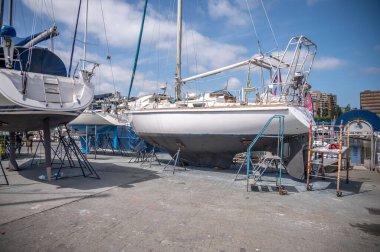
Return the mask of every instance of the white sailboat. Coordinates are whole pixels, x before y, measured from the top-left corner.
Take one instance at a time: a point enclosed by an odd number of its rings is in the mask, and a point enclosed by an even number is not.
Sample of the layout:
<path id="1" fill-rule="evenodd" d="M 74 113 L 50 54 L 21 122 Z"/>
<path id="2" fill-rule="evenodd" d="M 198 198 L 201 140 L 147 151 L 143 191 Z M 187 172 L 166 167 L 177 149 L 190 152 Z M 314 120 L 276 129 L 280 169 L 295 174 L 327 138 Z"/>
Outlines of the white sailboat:
<path id="1" fill-rule="evenodd" d="M 3 42 L 0 49 L 0 130 L 5 131 L 14 131 L 35 130 L 42 129 L 44 120 L 48 118 L 50 122 L 50 126 L 53 127 L 63 123 L 67 123 L 79 115 L 92 101 L 94 93 L 94 87 L 90 80 L 93 75 L 94 67 L 87 69 L 82 69 L 76 68 L 73 75 L 69 76 L 62 60 L 52 51 L 46 48 L 37 47 L 36 44 L 42 41 L 59 35 L 55 26 L 41 33 L 33 35 L 18 43 L 14 43 L 15 30 L 11 25 L 2 27 L 1 34 Z"/>
<path id="2" fill-rule="evenodd" d="M 74 73 L 70 75 L 72 56 L 68 73 L 62 60 L 51 50 L 35 46 L 40 42 L 50 38 L 53 45 L 53 39 L 58 33 L 55 26 L 43 32 L 32 35 L 18 42 L 15 41 L 16 31 L 12 26 L 12 11 L 13 1 L 9 0 L 9 25 L 3 25 L 3 14 L 4 0 L 0 0 L 0 33 L 1 37 L 0 60 L 0 131 L 8 131 L 10 147 L 9 168 L 15 170 L 19 169 L 15 157 L 15 131 L 39 130 L 43 129 L 44 133 L 45 161 L 48 176 L 50 180 L 51 161 L 50 129 L 59 125 L 68 123 L 79 115 L 92 102 L 94 93 L 94 85 L 90 82 L 97 64 L 83 60 L 83 69 L 79 70 L 79 62 Z M 74 41 L 75 40 L 81 4 L 80 0 L 78 10 Z M 87 7 L 86 12 L 86 28 L 87 24 Z M 86 45 L 86 29 L 85 36 L 84 44 Z"/>
<path id="3" fill-rule="evenodd" d="M 178 5 L 177 63 L 176 76 L 176 102 L 164 95 L 154 95 L 142 97 L 131 105 L 130 120 L 137 134 L 146 141 L 166 149 L 170 154 L 174 154 L 181 146 L 181 159 L 193 165 L 206 166 L 229 167 L 235 154 L 245 151 L 244 142 L 255 137 L 271 116 L 276 114 L 285 116 L 285 126 L 284 137 L 289 149 L 286 168 L 291 176 L 298 178 L 302 178 L 304 174 L 303 149 L 306 142 L 310 121 L 314 119 L 308 108 L 311 101 L 307 99 L 310 86 L 307 82 L 317 49 L 316 45 L 309 39 L 304 36 L 293 37 L 283 53 L 276 55 L 261 55 L 235 64 L 187 78 L 181 78 L 181 38 L 182 34 L 181 13 L 181 1 L 179 0 Z M 226 91 L 221 91 L 204 95 L 200 97 L 184 100 L 181 96 L 181 86 L 190 81 L 216 74 L 238 67 L 255 65 L 264 70 L 269 71 L 270 83 L 262 94 L 257 94 L 255 101 L 251 102 L 247 99 L 247 93 L 258 91 L 250 86 L 242 89 L 242 96 L 240 101 Z M 261 138 L 255 146 L 254 150 L 275 152 L 277 148 L 277 138 Z M 277 135 L 278 126 L 273 120 L 266 132 L 267 135 Z"/>

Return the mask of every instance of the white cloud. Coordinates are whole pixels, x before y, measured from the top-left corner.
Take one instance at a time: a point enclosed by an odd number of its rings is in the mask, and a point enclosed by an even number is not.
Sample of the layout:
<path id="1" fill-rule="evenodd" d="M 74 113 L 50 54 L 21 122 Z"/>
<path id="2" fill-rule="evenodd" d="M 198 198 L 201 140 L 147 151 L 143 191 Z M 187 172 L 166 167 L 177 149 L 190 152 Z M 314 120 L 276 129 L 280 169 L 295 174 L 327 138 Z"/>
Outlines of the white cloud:
<path id="1" fill-rule="evenodd" d="M 156 11 L 152 5 L 148 7 L 145 25 L 138 70 L 135 77 L 135 90 L 156 91 L 157 84 L 156 75 L 162 78 L 172 78 L 175 67 L 174 57 L 176 45 L 176 22 L 165 15 Z M 108 0 L 102 2 L 108 40 L 113 58 L 113 69 L 116 89 L 128 90 L 132 66 L 132 61 L 140 29 L 142 14 L 142 8 L 141 3 L 133 4 L 119 0 Z M 216 41 L 188 27 L 184 22 L 183 51 L 183 72 L 198 73 L 234 63 L 244 58 L 247 51 L 246 47 Z M 90 42 L 87 59 L 96 61 L 102 65 L 95 73 L 101 77 L 99 90 L 106 90 L 113 91 L 112 77 L 110 68 L 105 58 L 107 53 L 105 47 L 106 42 L 101 11 L 99 1 L 93 1 L 89 4 L 88 27 L 89 38 L 96 39 Z M 62 33 L 61 36 L 70 39 L 73 35 L 78 5 L 78 1 L 53 1 L 54 11 L 54 16 Z M 31 0 L 23 0 L 25 6 L 38 15 L 42 19 L 49 19 L 52 15 L 51 9 L 47 9 L 50 5 L 42 7 Z M 71 44 L 57 39 L 55 45 L 57 54 L 68 64 L 70 56 Z M 143 72 L 144 67 L 153 62 L 152 55 L 157 52 L 161 53 L 160 62 L 160 74 Z M 83 47 L 82 43 L 77 43 L 73 63 L 75 68 L 76 62 L 83 57 Z M 84 11 L 85 5 L 82 0 L 82 14 L 80 18 L 78 39 L 82 40 L 84 25 Z M 165 59 L 170 59 L 172 66 L 168 72 L 168 76 L 163 76 L 162 70 L 168 63 Z M 232 11 L 229 17 L 236 18 L 236 22 L 241 22 L 237 12 Z M 115 52 L 124 52 L 125 56 L 114 55 Z M 235 5 L 231 8 L 242 8 Z M 218 15 L 222 15 L 221 11 Z"/>
<path id="2" fill-rule="evenodd" d="M 366 72 L 372 74 L 380 74 L 380 67 L 369 67 L 364 69 L 365 71 Z"/>
<path id="3" fill-rule="evenodd" d="M 242 86 L 242 84 L 240 80 L 234 77 L 232 77 L 228 79 L 228 89 L 231 90 L 237 90 L 241 88 Z"/>
<path id="4" fill-rule="evenodd" d="M 333 70 L 343 66 L 347 64 L 348 63 L 344 60 L 333 57 L 321 57 L 315 60 L 313 68 L 316 70 Z"/>
<path id="5" fill-rule="evenodd" d="M 114 89 L 113 84 L 105 82 L 103 82 L 95 86 L 95 93 L 98 94 L 109 93 L 113 93 Z"/>
<path id="6" fill-rule="evenodd" d="M 192 30 L 190 30 L 185 33 L 184 41 L 185 39 L 187 42 L 187 46 L 189 49 L 184 51 L 184 58 L 189 57 L 189 67 L 192 72 L 197 70 L 201 72 L 206 69 L 209 70 L 231 64 L 236 63 L 237 61 L 242 59 L 242 55 L 243 55 L 248 51 L 245 47 L 222 43 L 214 41 L 208 37 L 204 36 L 197 32 Z"/>
<path id="7" fill-rule="evenodd" d="M 241 17 L 246 15 L 241 11 L 240 6 L 232 3 L 228 0 L 210 0 L 208 3 L 208 11 L 211 18 L 215 20 L 225 20 L 229 23 L 233 25 L 242 26 L 246 24 L 248 19 Z"/>

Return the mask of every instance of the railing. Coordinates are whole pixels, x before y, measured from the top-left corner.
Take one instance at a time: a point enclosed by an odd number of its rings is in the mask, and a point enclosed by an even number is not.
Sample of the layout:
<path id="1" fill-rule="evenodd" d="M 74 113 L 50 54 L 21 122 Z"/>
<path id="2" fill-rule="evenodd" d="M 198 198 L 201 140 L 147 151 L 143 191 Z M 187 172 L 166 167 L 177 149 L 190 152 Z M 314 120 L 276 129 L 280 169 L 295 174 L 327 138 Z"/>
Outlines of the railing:
<path id="1" fill-rule="evenodd" d="M 92 65 L 92 67 L 90 71 L 85 70 L 91 74 L 89 75 L 92 75 L 96 67 L 100 66 L 99 65 L 97 62 L 81 59 L 80 59 L 77 64 L 75 68 L 74 72 L 72 76 L 75 77 L 76 74 L 78 70 L 80 64 L 83 63 L 85 66 L 85 63 L 88 63 Z"/>
<path id="2" fill-rule="evenodd" d="M 263 137 L 277 137 L 278 139 L 277 154 L 280 159 L 279 175 L 279 179 L 277 182 L 277 176 L 276 179 L 276 185 L 279 186 L 280 193 L 282 189 L 281 184 L 283 159 L 284 131 L 284 120 L 285 116 L 283 115 L 273 115 L 266 123 L 256 136 L 247 149 L 247 191 L 249 191 L 250 167 L 251 153 L 252 149 L 260 138 Z M 279 122 L 278 132 L 277 136 L 269 135 L 270 136 L 264 135 L 264 134 L 267 129 L 272 121 L 274 120 L 272 119 L 279 119 L 278 124 Z M 261 177 L 262 173 L 260 176 Z"/>

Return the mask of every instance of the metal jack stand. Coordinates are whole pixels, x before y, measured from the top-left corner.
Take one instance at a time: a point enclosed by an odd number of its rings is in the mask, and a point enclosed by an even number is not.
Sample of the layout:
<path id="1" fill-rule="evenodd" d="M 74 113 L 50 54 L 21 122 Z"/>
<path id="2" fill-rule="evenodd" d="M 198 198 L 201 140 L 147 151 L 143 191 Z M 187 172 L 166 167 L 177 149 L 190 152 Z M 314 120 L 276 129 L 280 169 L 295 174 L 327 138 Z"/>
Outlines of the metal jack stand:
<path id="1" fill-rule="evenodd" d="M 128 163 L 134 162 L 137 163 L 141 161 L 144 161 L 145 157 L 147 153 L 146 152 L 146 146 L 144 142 L 142 141 L 141 141 L 135 146 L 134 150 L 137 155 L 136 156 L 131 158 Z"/>
<path id="2" fill-rule="evenodd" d="M 7 176 L 2 165 L 1 160 L 0 158 L 0 166 L 4 177 L 6 182 L 6 185 L 9 185 L 9 180 L 8 182 Z"/>
<path id="3" fill-rule="evenodd" d="M 241 170 L 244 165 L 247 165 L 247 160 L 248 156 L 247 154 L 239 168 L 237 173 L 236 174 L 235 179 L 234 177 L 234 182 L 236 181 L 239 175 Z M 250 162 L 251 166 L 254 166 L 252 159 L 250 159 Z"/>
<path id="4" fill-rule="evenodd" d="M 180 157 L 180 152 L 184 147 L 184 145 L 180 143 L 177 143 L 177 145 L 178 149 L 176 153 L 172 158 L 166 165 L 163 170 L 163 171 L 167 171 L 167 169 L 166 169 L 170 164 L 173 160 L 173 174 L 175 173 L 178 161 L 182 164 L 181 165 L 185 170 L 185 171 L 187 170 L 182 161 Z"/>
<path id="5" fill-rule="evenodd" d="M 60 159 L 61 163 L 59 168 L 52 168 L 54 169 L 58 169 L 54 178 L 58 179 L 62 168 L 64 168 L 64 161 L 67 160 L 69 164 L 69 168 L 80 168 L 82 173 L 83 177 L 87 177 L 100 179 L 99 175 L 96 172 L 85 156 L 81 151 L 77 144 L 76 144 L 74 139 L 70 136 L 70 131 L 65 126 L 67 135 L 65 137 L 62 133 L 62 129 L 58 129 L 59 137 L 59 143 L 55 152 L 56 154 L 53 159 L 53 162 L 56 155 Z M 61 154 L 63 154 L 63 157 L 59 157 L 58 152 L 59 154 L 59 148 L 61 148 Z M 79 166 L 76 166 L 75 162 L 76 160 Z M 74 175 L 70 177 L 75 177 Z"/>
<path id="6" fill-rule="evenodd" d="M 38 151 L 41 146 L 40 144 L 42 144 L 42 147 L 45 148 L 45 145 L 43 140 L 42 140 L 43 138 L 43 136 L 40 130 L 39 133 L 40 140 L 39 140 L 33 155 L 32 162 L 31 160 L 30 166 L 36 165 L 37 163 L 38 162 L 33 162 L 36 160 L 37 154 Z M 54 155 L 54 157 L 57 155 L 56 150 L 55 151 L 53 147 L 50 149 L 53 151 Z M 62 159 L 61 162 L 59 163 L 62 163 Z"/>
<path id="7" fill-rule="evenodd" d="M 157 161 L 160 166 L 161 164 L 156 154 L 155 149 L 157 145 L 158 147 L 158 144 L 154 143 L 152 150 L 147 154 L 146 155 L 144 160 L 142 161 L 141 166 L 146 162 L 149 162 L 149 167 L 151 167 L 152 162 Z"/>

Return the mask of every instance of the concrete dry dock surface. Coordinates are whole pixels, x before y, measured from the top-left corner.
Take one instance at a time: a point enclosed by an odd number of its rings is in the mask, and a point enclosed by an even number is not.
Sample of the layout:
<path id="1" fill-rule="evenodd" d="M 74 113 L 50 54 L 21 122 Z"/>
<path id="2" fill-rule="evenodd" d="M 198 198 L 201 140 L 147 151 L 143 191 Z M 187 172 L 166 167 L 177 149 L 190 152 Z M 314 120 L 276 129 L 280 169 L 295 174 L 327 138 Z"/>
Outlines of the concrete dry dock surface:
<path id="1" fill-rule="evenodd" d="M 380 173 L 355 168 L 351 173 L 351 181 L 350 185 L 342 184 L 343 198 L 336 198 L 334 181 L 313 181 L 315 191 L 306 192 L 304 184 L 285 177 L 283 181 L 290 194 L 282 197 L 271 189 L 274 184 L 273 174 L 269 173 L 253 192 L 245 192 L 245 180 L 232 183 L 235 171 L 223 171 L 212 169 L 199 169 L 193 168 L 187 171 L 177 171 L 174 176 L 171 172 L 162 172 L 163 166 L 152 166 L 128 163 L 129 158 L 120 157 L 101 156 L 96 160 L 90 160 L 101 177 L 100 180 L 80 177 L 63 179 L 50 182 L 40 181 L 37 177 L 43 172 L 42 168 L 28 168 L 29 159 L 25 158 L 22 172 L 7 172 L 11 186 L 0 186 L 0 251 L 181 251 L 380 251 Z"/>

